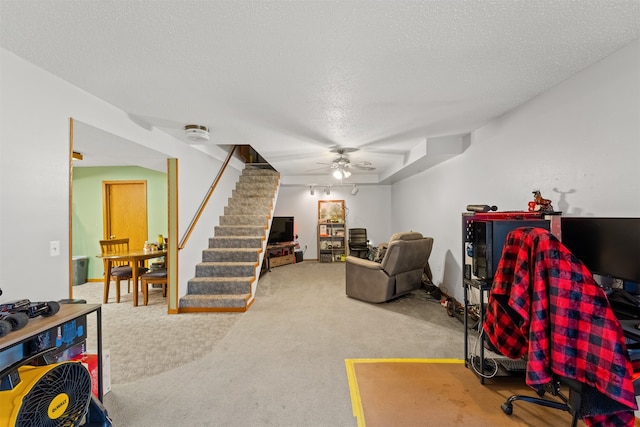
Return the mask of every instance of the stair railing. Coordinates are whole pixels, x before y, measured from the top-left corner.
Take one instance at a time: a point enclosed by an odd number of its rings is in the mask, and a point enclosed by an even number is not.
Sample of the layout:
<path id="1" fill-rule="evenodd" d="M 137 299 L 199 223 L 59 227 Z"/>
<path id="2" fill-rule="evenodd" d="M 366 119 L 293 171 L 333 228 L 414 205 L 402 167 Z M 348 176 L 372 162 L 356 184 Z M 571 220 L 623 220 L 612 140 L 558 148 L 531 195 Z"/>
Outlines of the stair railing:
<path id="1" fill-rule="evenodd" d="M 193 230 L 204 210 L 220 179 L 227 167 L 235 151 L 238 146 L 234 145 L 232 149 L 229 152 L 224 162 L 199 207 L 196 213 L 188 227 L 187 230 L 179 243 L 178 248 L 180 250 L 184 248 Z"/>

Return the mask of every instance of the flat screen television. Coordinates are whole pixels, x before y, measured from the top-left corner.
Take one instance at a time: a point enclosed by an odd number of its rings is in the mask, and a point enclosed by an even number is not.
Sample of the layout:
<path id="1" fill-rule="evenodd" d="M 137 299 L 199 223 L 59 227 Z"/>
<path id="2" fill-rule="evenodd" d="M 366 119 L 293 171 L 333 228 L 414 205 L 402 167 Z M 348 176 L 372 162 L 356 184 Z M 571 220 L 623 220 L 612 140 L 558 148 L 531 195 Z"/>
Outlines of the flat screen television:
<path id="1" fill-rule="evenodd" d="M 561 222 L 561 238 L 564 245 L 593 273 L 603 276 L 640 283 L 640 218 L 609 218 L 587 217 L 562 217 Z"/>
<path id="2" fill-rule="evenodd" d="M 273 217 L 270 231 L 268 239 L 268 244 L 288 243 L 295 241 L 294 232 L 294 217 Z"/>

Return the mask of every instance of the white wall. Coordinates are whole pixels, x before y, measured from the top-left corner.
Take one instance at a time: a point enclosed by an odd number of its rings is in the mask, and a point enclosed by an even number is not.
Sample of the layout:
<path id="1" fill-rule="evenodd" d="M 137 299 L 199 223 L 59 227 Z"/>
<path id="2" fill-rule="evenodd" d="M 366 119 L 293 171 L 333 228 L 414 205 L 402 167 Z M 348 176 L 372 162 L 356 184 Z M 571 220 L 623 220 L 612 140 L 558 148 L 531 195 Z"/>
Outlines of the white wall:
<path id="1" fill-rule="evenodd" d="M 181 237 L 221 165 L 221 161 L 214 159 L 158 130 L 146 130 L 130 120 L 126 113 L 4 50 L 0 50 L 0 286 L 4 292 L 2 299 L 29 298 L 35 300 L 61 299 L 69 297 L 69 117 L 73 118 L 126 139 L 179 159 L 179 199 L 180 211 L 179 224 Z M 187 247 L 180 252 L 179 295 L 185 294 L 187 280 L 195 275 L 194 265 L 201 260 L 201 251 L 206 247 L 240 172 L 235 168 L 225 174 L 191 238 Z M 61 241 L 61 256 L 49 256 L 49 241 Z"/>
<path id="2" fill-rule="evenodd" d="M 534 189 L 540 189 L 544 198 L 552 199 L 554 208 L 572 216 L 640 216 L 640 41 L 636 40 L 616 53 L 472 133 L 471 146 L 461 155 L 424 172 L 392 185 L 391 196 L 394 208 L 391 218 L 392 229 L 415 228 L 435 238 L 431 262 L 435 283 L 462 302 L 461 244 L 461 213 L 472 203 L 497 205 L 500 210 L 526 210 Z"/>
<path id="3" fill-rule="evenodd" d="M 390 186 L 359 186 L 359 191 L 355 196 L 351 194 L 351 187 L 332 187 L 330 196 L 325 194 L 322 187 L 316 188 L 314 196 L 310 195 L 309 187 L 282 186 L 279 192 L 273 216 L 294 216 L 295 225 L 301 249 L 307 245 L 307 249 L 304 255 L 304 259 L 318 259 L 317 248 L 318 200 L 345 200 L 346 217 L 345 221 L 347 228 L 362 227 L 367 228 L 368 238 L 375 244 L 387 241 L 391 234 L 390 223 L 391 210 L 390 201 Z"/>
<path id="4" fill-rule="evenodd" d="M 635 41 L 620 51 L 472 133 L 471 145 L 462 155 L 391 186 L 362 186 L 357 196 L 350 195 L 350 187 L 334 188 L 328 197 L 318 188 L 312 197 L 306 187 L 281 187 L 274 215 L 295 215 L 302 247 L 307 244 L 306 258 L 317 259 L 316 237 L 317 199 L 344 199 L 348 210 L 347 227 L 366 227 L 374 244 L 386 240 L 394 231 L 415 230 L 435 238 L 431 262 L 435 282 L 461 301 L 461 213 L 469 203 L 497 204 L 501 210 L 525 210 L 533 189 L 540 189 L 544 197 L 552 199 L 555 208 L 571 215 L 640 216 L 640 41 Z M 29 298 L 38 300 L 66 298 L 69 279 L 69 213 L 68 190 L 69 116 L 179 159 L 180 237 L 184 231 L 221 163 L 157 130 L 148 131 L 129 120 L 126 113 L 32 65 L 4 50 L 0 50 L 0 285 L 5 293 L 2 299 Z M 187 248 L 180 252 L 180 266 L 197 264 L 240 171 L 224 176 Z M 181 295 L 194 271 L 182 266 L 179 274 Z M 62 256 L 49 257 L 49 241 L 60 240 Z"/>

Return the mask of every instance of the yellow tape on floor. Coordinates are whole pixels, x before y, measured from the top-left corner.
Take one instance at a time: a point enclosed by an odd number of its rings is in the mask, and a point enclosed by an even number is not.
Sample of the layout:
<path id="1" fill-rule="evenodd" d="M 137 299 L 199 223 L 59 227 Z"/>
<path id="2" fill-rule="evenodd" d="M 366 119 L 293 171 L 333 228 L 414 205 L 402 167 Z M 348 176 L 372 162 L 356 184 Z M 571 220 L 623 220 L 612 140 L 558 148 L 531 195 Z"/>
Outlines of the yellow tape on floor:
<path id="1" fill-rule="evenodd" d="M 346 370 L 350 392 L 353 414 L 356 418 L 358 423 L 358 427 L 366 427 L 361 398 L 355 371 L 355 365 L 362 363 L 437 363 L 441 364 L 448 363 L 460 364 L 465 362 L 460 359 L 433 359 L 411 358 L 379 358 L 377 359 L 345 359 Z"/>

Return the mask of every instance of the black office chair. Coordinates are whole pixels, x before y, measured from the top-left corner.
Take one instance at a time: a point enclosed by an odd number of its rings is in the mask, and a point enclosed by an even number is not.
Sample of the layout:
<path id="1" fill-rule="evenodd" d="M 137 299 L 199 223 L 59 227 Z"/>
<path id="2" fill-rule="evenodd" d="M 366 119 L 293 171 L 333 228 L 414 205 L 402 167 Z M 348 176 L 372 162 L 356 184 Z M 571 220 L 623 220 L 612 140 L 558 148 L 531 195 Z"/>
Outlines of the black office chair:
<path id="1" fill-rule="evenodd" d="M 369 241 L 368 241 L 366 228 L 349 228 L 349 238 L 348 243 L 349 247 L 350 255 L 355 256 L 359 258 L 367 258 L 368 253 L 369 249 Z"/>
<path id="2" fill-rule="evenodd" d="M 571 427 L 576 427 L 578 420 L 582 418 L 582 412 L 583 388 L 589 387 L 572 379 L 554 376 L 553 381 L 542 386 L 535 390 L 539 397 L 523 395 L 512 395 L 500 406 L 505 414 L 510 415 L 513 413 L 513 403 L 518 400 L 556 409 L 568 412 L 572 415 L 572 420 Z M 556 401 L 543 398 L 547 393 L 559 399 L 561 401 Z M 560 390 L 563 385 L 567 387 L 569 392 L 568 396 Z"/>

